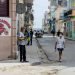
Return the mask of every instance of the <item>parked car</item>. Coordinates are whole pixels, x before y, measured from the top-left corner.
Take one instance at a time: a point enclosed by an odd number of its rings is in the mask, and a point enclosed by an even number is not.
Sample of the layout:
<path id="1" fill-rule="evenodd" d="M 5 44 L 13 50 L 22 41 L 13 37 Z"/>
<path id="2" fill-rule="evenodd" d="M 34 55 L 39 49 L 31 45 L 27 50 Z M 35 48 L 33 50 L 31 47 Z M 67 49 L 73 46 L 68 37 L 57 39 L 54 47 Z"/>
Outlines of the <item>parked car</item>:
<path id="1" fill-rule="evenodd" d="M 36 38 L 42 38 L 43 34 L 43 31 L 41 30 L 36 30 L 35 34 Z"/>

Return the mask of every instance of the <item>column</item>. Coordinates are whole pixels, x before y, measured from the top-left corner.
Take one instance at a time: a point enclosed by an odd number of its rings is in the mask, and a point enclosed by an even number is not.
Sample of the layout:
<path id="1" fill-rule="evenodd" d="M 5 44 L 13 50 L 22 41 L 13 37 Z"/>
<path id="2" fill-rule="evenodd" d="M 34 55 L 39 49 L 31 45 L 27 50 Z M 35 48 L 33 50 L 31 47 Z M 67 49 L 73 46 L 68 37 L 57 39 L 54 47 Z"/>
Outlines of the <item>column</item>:
<path id="1" fill-rule="evenodd" d="M 9 9 L 9 13 L 12 21 L 11 26 L 12 24 L 11 37 L 11 57 L 15 58 L 16 56 L 16 52 L 17 46 L 16 45 L 17 41 L 16 36 L 16 0 L 8 0 L 10 1 L 9 6 L 10 6 Z"/>

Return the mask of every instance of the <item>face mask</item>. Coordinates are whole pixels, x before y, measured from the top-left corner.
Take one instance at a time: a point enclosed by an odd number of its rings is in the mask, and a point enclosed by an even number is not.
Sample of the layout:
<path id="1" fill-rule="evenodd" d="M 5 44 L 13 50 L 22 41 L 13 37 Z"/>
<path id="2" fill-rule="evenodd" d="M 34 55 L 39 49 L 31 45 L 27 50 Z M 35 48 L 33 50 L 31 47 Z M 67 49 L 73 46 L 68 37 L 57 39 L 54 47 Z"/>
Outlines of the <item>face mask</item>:
<path id="1" fill-rule="evenodd" d="M 60 37 L 62 37 L 61 33 L 59 36 Z"/>

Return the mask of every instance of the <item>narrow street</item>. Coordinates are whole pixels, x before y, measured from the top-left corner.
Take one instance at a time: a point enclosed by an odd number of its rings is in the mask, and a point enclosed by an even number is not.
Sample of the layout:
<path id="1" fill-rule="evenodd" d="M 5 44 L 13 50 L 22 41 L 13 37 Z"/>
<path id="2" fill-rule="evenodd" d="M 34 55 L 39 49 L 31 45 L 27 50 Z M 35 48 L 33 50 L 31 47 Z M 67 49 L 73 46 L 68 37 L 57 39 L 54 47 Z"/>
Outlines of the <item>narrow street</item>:
<path id="1" fill-rule="evenodd" d="M 75 0 L 0 0 L 0 75 L 75 75 Z M 55 50 L 56 35 L 59 36 L 57 40 L 58 40 L 56 47 L 59 49 L 57 50 Z M 65 42 L 65 48 L 62 54 L 62 51 L 64 47 L 64 40 L 62 35 L 64 35 L 66 41 Z M 61 60 L 61 55 L 62 55 L 62 59 Z M 57 51 L 60 50 L 59 52 Z"/>
<path id="2" fill-rule="evenodd" d="M 8 74 L 15 75 L 62 75 L 66 73 L 66 74 L 70 75 L 72 74 L 74 75 L 75 73 L 75 67 L 74 69 L 75 65 L 74 51 L 75 45 L 74 47 L 75 42 L 74 41 L 66 40 L 66 47 L 63 54 L 63 60 L 60 64 L 60 62 L 57 62 L 58 58 L 58 52 L 59 51 L 55 52 L 54 47 L 55 41 L 55 37 L 53 37 L 50 35 L 44 35 L 43 38 L 36 38 L 38 39 L 33 38 L 33 45 L 31 46 L 26 46 L 27 52 L 27 60 L 30 62 L 26 63 L 20 63 L 19 60 L 19 56 L 17 60 L 8 60 L 0 61 L 0 74 L 3 75 L 10 75 Z M 68 73 L 69 70 L 69 74 Z"/>
<path id="3" fill-rule="evenodd" d="M 61 65 L 70 67 L 71 66 L 72 67 L 73 66 L 74 68 L 75 64 L 75 53 L 74 55 L 75 51 L 75 41 L 67 40 L 66 38 L 66 47 L 63 53 L 63 57 L 62 60 L 64 60 L 60 63 L 57 62 L 58 58 L 58 50 L 56 53 L 54 48 L 55 46 L 55 37 L 47 36 L 49 35 L 44 35 L 44 37 L 42 38 L 38 38 L 38 40 L 43 49 L 43 50 L 47 56 L 48 57 L 48 61 L 49 59 L 51 63 L 52 62 L 51 66 L 52 64 L 55 65 L 59 65 L 60 64 Z"/>

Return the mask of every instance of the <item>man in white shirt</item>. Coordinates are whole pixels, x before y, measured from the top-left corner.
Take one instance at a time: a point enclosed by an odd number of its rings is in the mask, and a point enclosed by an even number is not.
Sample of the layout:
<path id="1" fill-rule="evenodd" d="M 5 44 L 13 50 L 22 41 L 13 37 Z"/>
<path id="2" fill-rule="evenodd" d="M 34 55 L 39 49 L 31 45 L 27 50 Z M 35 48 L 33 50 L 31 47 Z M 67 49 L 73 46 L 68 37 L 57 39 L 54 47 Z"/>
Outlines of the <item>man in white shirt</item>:
<path id="1" fill-rule="evenodd" d="M 63 34 L 64 33 L 60 33 L 60 34 L 57 38 L 55 45 L 55 51 L 57 49 L 59 53 L 59 60 L 61 63 L 62 51 L 64 50 L 65 46 L 65 40 Z"/>
<path id="2" fill-rule="evenodd" d="M 26 37 L 24 35 L 25 30 L 22 26 L 21 29 L 21 30 L 19 34 L 19 40 L 20 52 L 20 62 L 23 62 L 21 61 L 26 62 L 27 62 L 26 59 L 26 54 L 25 41 Z"/>

